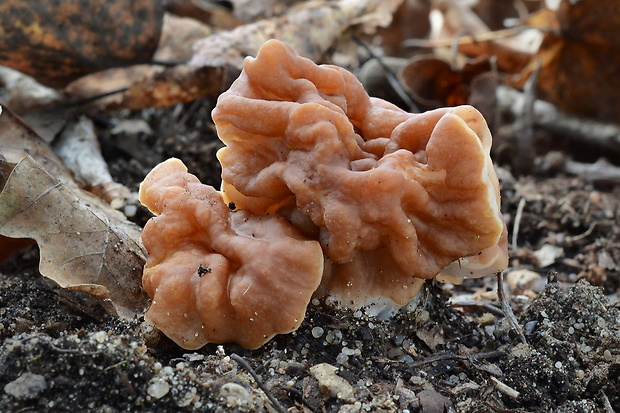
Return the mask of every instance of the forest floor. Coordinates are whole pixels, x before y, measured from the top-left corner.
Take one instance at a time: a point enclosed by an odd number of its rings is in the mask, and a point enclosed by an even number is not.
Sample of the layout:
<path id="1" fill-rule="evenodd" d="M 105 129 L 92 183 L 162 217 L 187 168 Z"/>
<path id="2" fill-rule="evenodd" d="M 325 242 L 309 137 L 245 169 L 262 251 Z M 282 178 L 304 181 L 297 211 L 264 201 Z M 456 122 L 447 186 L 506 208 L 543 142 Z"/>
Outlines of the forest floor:
<path id="1" fill-rule="evenodd" d="M 499 169 L 503 207 L 509 230 L 511 263 L 501 282 L 505 302 L 514 311 L 516 323 L 511 323 L 497 297 L 498 278 L 490 276 L 456 285 L 429 282 L 417 299 L 386 322 L 367 317 L 364 312 L 344 310 L 322 300 L 313 301 L 299 330 L 291 334 L 278 336 L 258 350 L 250 351 L 235 345 L 209 345 L 197 351 L 185 351 L 138 319 L 130 322 L 112 318 L 87 295 L 62 289 L 38 273 L 38 248 L 29 247 L 0 267 L 0 412 L 49 411 L 176 411 L 407 412 L 612 412 L 620 407 L 620 240 L 620 195 L 617 187 L 596 187 L 578 177 L 526 175 L 516 178 L 506 169 Z M 117 112 L 96 120 L 102 135 L 102 150 L 114 177 L 134 191 L 149 169 L 167 157 L 177 156 L 205 183 L 219 185 L 219 165 L 213 155 L 220 145 L 209 117 L 213 102 L 205 100 L 166 109 Z M 148 123 L 152 132 L 117 131 L 114 127 L 119 119 Z M 141 207 L 132 219 L 142 226 L 149 214 Z"/>

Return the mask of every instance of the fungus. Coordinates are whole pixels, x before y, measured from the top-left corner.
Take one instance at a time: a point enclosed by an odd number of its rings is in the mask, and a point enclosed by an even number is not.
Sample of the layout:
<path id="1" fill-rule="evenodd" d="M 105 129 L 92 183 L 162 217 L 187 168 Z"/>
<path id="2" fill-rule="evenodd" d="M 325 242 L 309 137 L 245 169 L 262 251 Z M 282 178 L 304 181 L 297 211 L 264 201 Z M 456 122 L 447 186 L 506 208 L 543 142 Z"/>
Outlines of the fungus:
<path id="1" fill-rule="evenodd" d="M 310 297 L 332 296 L 348 307 L 371 306 L 374 313 L 383 314 L 416 296 L 424 281 L 437 276 L 454 281 L 466 276 L 480 276 L 505 269 L 507 262 L 506 228 L 500 210 L 498 181 L 490 157 L 491 135 L 481 114 L 471 106 L 444 108 L 420 114 L 410 114 L 383 100 L 369 97 L 353 74 L 335 66 L 315 64 L 279 41 L 268 41 L 254 58 L 246 58 L 242 74 L 220 98 L 212 115 L 220 138 L 227 145 L 217 153 L 222 166 L 222 192 L 199 183 L 178 160 L 168 160 L 154 169 L 141 185 L 140 199 L 156 216 L 146 226 L 142 237 L 149 252 L 143 283 L 153 302 L 145 317 L 184 348 L 196 348 L 207 342 L 235 341 L 246 347 L 257 348 L 275 334 L 292 331 L 300 324 Z"/>
<path id="2" fill-rule="evenodd" d="M 347 306 L 358 307 L 375 303 L 404 305 L 417 294 L 423 279 L 432 278 L 444 271 L 444 276 L 459 277 L 465 274 L 478 275 L 503 269 L 507 263 L 504 222 L 500 211 L 498 182 L 490 157 L 491 135 L 481 114 L 471 106 L 439 109 L 420 114 L 408 113 L 380 99 L 370 98 L 354 75 L 339 67 L 317 64 L 299 56 L 287 45 L 273 40 L 266 43 L 255 58 L 247 58 L 241 75 L 219 99 L 213 114 L 219 137 L 227 145 L 217 153 L 223 168 L 223 199 L 256 214 L 279 213 L 310 237 L 319 241 L 328 260 L 318 295 L 334 296 Z"/>
<path id="3" fill-rule="evenodd" d="M 143 232 L 143 239 L 149 254 L 143 276 L 143 284 L 152 301 L 145 318 L 183 348 L 196 349 L 208 343 L 237 342 L 246 348 L 258 348 L 276 334 L 294 331 L 303 320 L 307 306 L 320 281 L 323 268 L 323 255 L 318 242 L 307 239 L 281 217 L 274 215 L 256 216 L 248 211 L 232 212 L 215 189 L 199 182 L 178 159 L 169 159 L 151 170 L 140 187 L 140 201 L 157 216 L 148 221 Z"/>

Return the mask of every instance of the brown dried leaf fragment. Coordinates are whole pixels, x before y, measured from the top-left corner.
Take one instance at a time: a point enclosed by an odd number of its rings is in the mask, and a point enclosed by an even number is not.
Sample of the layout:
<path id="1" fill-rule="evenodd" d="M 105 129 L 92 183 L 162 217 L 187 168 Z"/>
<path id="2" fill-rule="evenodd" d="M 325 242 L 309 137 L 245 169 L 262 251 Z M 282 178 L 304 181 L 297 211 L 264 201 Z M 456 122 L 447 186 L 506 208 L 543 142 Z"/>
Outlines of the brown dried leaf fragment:
<path id="1" fill-rule="evenodd" d="M 547 14 L 548 20 L 546 25 L 553 29 L 558 26 L 559 30 L 546 33 L 538 53 L 524 71 L 523 81 L 516 86 L 521 87 L 528 77 L 537 70 L 537 64 L 541 63 L 537 85 L 537 93 L 540 98 L 553 103 L 563 110 L 604 121 L 617 123 L 620 116 L 620 104 L 617 91 L 620 87 L 620 58 L 620 5 L 616 2 L 605 2 L 590 0 L 571 2 L 565 0 L 561 2 L 555 16 Z"/>
<path id="2" fill-rule="evenodd" d="M 310 2 L 303 2 L 291 8 L 285 15 L 242 26 L 234 30 L 210 36 L 196 43 L 196 53 L 190 62 L 193 66 L 232 65 L 240 69 L 243 65 L 243 60 L 247 55 L 255 56 L 262 45 L 269 39 L 278 39 L 292 46 L 301 54 L 314 61 L 319 61 L 327 49 L 333 45 L 341 36 L 343 32 L 353 25 L 361 24 L 365 30 L 370 31 L 377 27 L 386 27 L 390 22 L 394 11 L 403 0 L 366 0 L 354 2 L 341 0 L 342 1 Z"/>
<path id="3" fill-rule="evenodd" d="M 160 0 L 111 0 L 104 2 L 97 0 L 72 0 L 57 2 L 22 0 L 4 0 L 0 5 L 0 63 L 31 75 L 45 85 L 60 88 L 83 75 L 104 69 L 149 61 L 157 46 L 160 34 L 163 11 Z"/>
<path id="4" fill-rule="evenodd" d="M 17 116 L 5 107 L 0 107 L 0 158 L 13 163 L 19 162 L 24 156 L 29 155 L 47 171 L 66 185 L 77 187 L 71 173 L 60 158 L 42 138 L 36 133 L 21 118 Z"/>
<path id="5" fill-rule="evenodd" d="M 148 108 L 168 106 L 180 103 L 190 102 L 200 98 L 211 96 L 216 97 L 230 85 L 239 72 L 231 67 L 202 67 L 198 68 L 182 65 L 166 68 L 141 65 L 125 69 L 111 69 L 107 71 L 96 73 L 80 79 L 68 86 L 66 90 L 72 101 L 78 101 L 109 92 L 126 88 L 127 90 L 95 101 L 88 106 L 93 109 L 100 110 L 131 109 L 135 110 Z"/>
<path id="6" fill-rule="evenodd" d="M 28 156 L 13 167 L 11 174 L 0 181 L 0 235 L 15 238 L 31 238 L 36 240 L 41 251 L 40 272 L 63 287 L 87 292 L 103 299 L 107 310 L 124 318 L 130 318 L 142 312 L 146 305 L 146 296 L 140 285 L 141 271 L 145 261 L 145 254 L 139 239 L 139 230 L 117 216 L 110 217 L 112 211 L 103 212 L 89 205 L 92 201 L 85 192 L 82 199 L 46 171 L 32 157 Z"/>

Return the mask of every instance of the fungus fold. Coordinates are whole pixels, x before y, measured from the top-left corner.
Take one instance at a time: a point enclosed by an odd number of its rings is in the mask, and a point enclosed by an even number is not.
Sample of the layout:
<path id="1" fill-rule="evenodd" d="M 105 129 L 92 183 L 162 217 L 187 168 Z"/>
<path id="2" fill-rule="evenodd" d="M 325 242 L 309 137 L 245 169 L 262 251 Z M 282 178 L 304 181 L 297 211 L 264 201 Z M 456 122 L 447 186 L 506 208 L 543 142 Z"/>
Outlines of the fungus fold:
<path id="1" fill-rule="evenodd" d="M 184 348 L 196 348 L 208 342 L 234 341 L 253 349 L 277 334 L 297 329 L 311 296 L 332 296 L 348 307 L 373 307 L 376 314 L 405 304 L 417 294 L 424 281 L 437 276 L 452 280 L 500 271 L 507 266 L 506 228 L 500 210 L 499 185 L 490 157 L 491 135 L 481 114 L 471 106 L 439 109 L 420 114 L 410 114 L 383 100 L 369 97 L 353 74 L 336 66 L 316 64 L 296 54 L 291 47 L 272 39 L 262 47 L 256 58 L 247 57 L 242 74 L 218 100 L 213 116 L 219 138 L 227 145 L 217 153 L 222 166 L 222 192 L 200 183 L 178 160 L 168 160 L 154 169 L 140 186 L 140 200 L 157 216 L 148 222 L 142 235 L 149 255 L 144 274 L 144 286 L 153 301 L 146 318 Z"/>

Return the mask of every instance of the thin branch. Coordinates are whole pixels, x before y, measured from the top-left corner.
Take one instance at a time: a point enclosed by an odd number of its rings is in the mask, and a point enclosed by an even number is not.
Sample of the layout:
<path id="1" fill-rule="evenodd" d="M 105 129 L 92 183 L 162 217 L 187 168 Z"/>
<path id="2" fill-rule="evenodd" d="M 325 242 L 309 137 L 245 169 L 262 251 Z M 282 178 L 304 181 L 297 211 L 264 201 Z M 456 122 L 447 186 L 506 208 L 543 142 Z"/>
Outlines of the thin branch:
<path id="1" fill-rule="evenodd" d="M 357 37 L 353 37 L 353 40 L 358 44 L 363 47 L 368 54 L 377 61 L 386 74 L 387 79 L 390 85 L 403 101 L 407 104 L 409 111 L 415 113 L 419 113 L 420 110 L 409 94 L 405 91 L 397 77 L 395 73 L 383 62 L 382 58 L 372 51 L 372 49 Z"/>
<path id="2" fill-rule="evenodd" d="M 620 125 L 602 122 L 566 113 L 551 103 L 536 99 L 533 106 L 533 115 L 534 125 L 559 136 L 596 145 L 620 153 Z M 499 85 L 497 91 L 497 99 L 500 110 L 504 113 L 508 113 L 517 119 L 524 114 L 520 112 L 526 95 L 510 87 Z"/>
<path id="3" fill-rule="evenodd" d="M 517 250 L 517 242 L 521 219 L 522 219 L 522 215 L 526 202 L 525 198 L 521 198 L 518 204 L 513 227 L 511 245 L 513 250 Z"/>
<path id="4" fill-rule="evenodd" d="M 506 353 L 502 351 L 489 351 L 491 352 L 473 354 L 471 355 L 461 355 L 451 352 L 443 352 L 431 355 L 422 360 L 412 362 L 407 364 L 407 366 L 412 367 L 417 367 L 439 361 L 450 360 L 466 360 L 470 362 L 474 363 L 478 360 L 483 359 L 489 359 L 505 357 Z"/>
<path id="5" fill-rule="evenodd" d="M 120 94 L 126 92 L 130 88 L 126 87 L 115 90 L 103 93 L 76 101 L 64 103 L 57 105 L 60 107 L 73 107 L 85 105 L 93 102 L 97 100 L 105 98 L 116 94 Z"/>
<path id="6" fill-rule="evenodd" d="M 490 379 L 493 384 L 497 389 L 497 390 L 506 395 L 514 399 L 515 399 L 519 398 L 520 394 L 520 392 L 505 384 L 495 377 L 491 376 Z"/>
<path id="7" fill-rule="evenodd" d="M 243 367 L 253 378 L 256 382 L 259 387 L 266 395 L 272 404 L 275 409 L 280 413 L 287 413 L 287 411 L 265 386 L 261 379 L 246 360 L 240 356 L 234 353 L 232 353 L 229 357 Z"/>
<path id="8" fill-rule="evenodd" d="M 519 324 L 509 304 L 506 302 L 503 291 L 503 275 L 501 271 L 496 274 L 498 283 L 497 290 L 498 299 L 499 299 L 501 307 L 505 315 L 512 327 L 516 332 L 518 334 L 519 338 L 522 343 L 527 343 L 527 340 L 520 325 Z"/>
<path id="9" fill-rule="evenodd" d="M 460 300 L 450 300 L 449 304 L 454 307 L 474 307 L 481 308 L 497 316 L 505 316 L 504 312 L 499 308 L 489 303 L 479 301 L 475 300 Z"/>
<path id="10" fill-rule="evenodd" d="M 492 41 L 514 36 L 529 28 L 527 27 L 519 26 L 496 31 L 492 31 L 475 35 L 456 36 L 452 38 L 428 40 L 430 39 L 408 39 L 403 42 L 404 47 L 420 47 L 424 48 L 451 47 L 456 43 L 458 45 L 476 44 L 478 43 Z"/>

